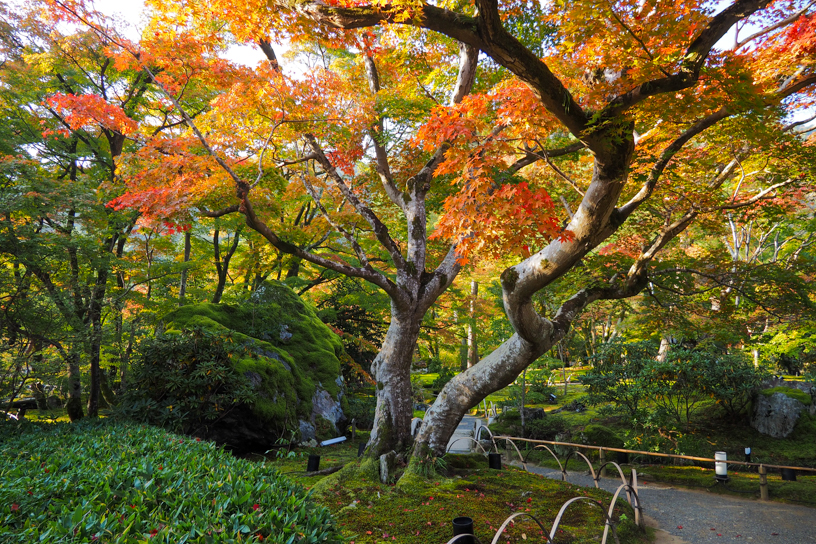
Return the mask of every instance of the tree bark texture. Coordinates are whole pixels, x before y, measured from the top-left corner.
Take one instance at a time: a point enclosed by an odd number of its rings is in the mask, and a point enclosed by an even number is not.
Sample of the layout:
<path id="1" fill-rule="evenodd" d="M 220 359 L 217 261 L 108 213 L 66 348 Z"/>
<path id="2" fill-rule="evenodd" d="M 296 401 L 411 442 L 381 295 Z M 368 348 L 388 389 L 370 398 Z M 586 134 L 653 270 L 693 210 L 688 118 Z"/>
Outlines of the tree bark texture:
<path id="1" fill-rule="evenodd" d="M 389 451 L 403 451 L 411 445 L 410 424 L 413 414 L 413 404 L 411 392 L 410 375 L 412 357 L 419 333 L 422 317 L 411 313 L 403 314 L 393 311 L 392 320 L 381 349 L 372 364 L 371 371 L 376 383 L 377 400 L 374 424 L 369 442 L 369 448 L 374 452 Z"/>

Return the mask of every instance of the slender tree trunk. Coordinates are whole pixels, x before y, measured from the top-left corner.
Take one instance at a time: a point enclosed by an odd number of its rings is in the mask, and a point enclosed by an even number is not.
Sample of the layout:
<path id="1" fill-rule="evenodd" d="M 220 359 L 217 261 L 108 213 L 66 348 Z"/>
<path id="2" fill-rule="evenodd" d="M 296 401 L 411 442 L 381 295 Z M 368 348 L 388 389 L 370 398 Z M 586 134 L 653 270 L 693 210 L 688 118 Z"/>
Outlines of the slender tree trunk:
<path id="1" fill-rule="evenodd" d="M 81 385 L 79 365 L 80 359 L 78 351 L 74 348 L 68 355 L 66 363 L 67 367 L 68 375 L 66 380 L 67 392 L 66 410 L 70 420 L 74 422 L 83 418 L 83 412 L 81 396 Z"/>
<path id="2" fill-rule="evenodd" d="M 181 272 L 179 294 L 179 305 L 181 306 L 185 304 L 188 276 L 188 270 L 186 266 Z M 184 244 L 184 252 L 183 261 L 186 265 L 190 260 L 191 252 L 191 230 L 185 231 Z"/>
<path id="3" fill-rule="evenodd" d="M 109 261 L 106 260 L 100 268 L 92 296 L 89 311 L 89 316 L 91 323 L 90 354 L 90 383 L 87 410 L 89 417 L 97 417 L 100 403 L 101 389 L 101 379 L 100 372 L 102 333 L 102 310 L 107 283 Z"/>
<path id="4" fill-rule="evenodd" d="M 478 291 L 479 283 L 475 281 L 471 281 L 471 296 L 469 312 L 468 335 L 467 339 L 468 343 L 467 362 L 468 369 L 478 363 L 479 358 L 475 327 L 475 302 L 478 295 Z"/>
<path id="5" fill-rule="evenodd" d="M 297 258 L 293 258 L 287 271 L 285 278 L 299 277 L 301 263 L 301 259 Z"/>
<path id="6" fill-rule="evenodd" d="M 671 346 L 671 337 L 667 335 L 662 335 L 658 353 L 655 359 L 659 362 L 663 362 L 665 361 Z"/>
<path id="7" fill-rule="evenodd" d="M 522 437 L 526 437 L 525 418 L 526 391 L 526 377 L 527 369 L 526 367 L 522 373 L 521 394 L 520 419 L 521 421 Z"/>

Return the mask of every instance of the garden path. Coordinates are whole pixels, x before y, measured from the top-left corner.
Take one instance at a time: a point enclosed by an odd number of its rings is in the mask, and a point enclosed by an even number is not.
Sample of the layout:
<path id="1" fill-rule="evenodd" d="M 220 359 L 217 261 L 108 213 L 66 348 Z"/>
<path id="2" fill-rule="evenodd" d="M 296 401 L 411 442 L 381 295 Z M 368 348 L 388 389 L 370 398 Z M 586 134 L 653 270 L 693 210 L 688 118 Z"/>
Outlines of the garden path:
<path id="1" fill-rule="evenodd" d="M 816 509 L 804 506 L 746 499 L 652 483 L 639 483 L 639 494 L 642 500 L 646 522 L 657 530 L 656 544 L 697 544 L 731 542 L 751 542 L 755 544 L 816 544 Z M 567 482 L 585 486 L 594 486 L 592 479 L 588 474 L 569 471 Z M 561 471 L 528 465 L 529 471 L 555 479 L 561 479 Z M 600 480 L 600 486 L 613 493 L 621 481 L 608 477 Z"/>
<path id="2" fill-rule="evenodd" d="M 465 415 L 457 427 L 450 439 L 448 445 L 448 451 L 451 453 L 472 453 L 473 442 L 467 438 L 473 438 L 473 434 L 476 422 L 480 421 L 482 426 L 486 426 L 486 420 L 475 416 Z"/>

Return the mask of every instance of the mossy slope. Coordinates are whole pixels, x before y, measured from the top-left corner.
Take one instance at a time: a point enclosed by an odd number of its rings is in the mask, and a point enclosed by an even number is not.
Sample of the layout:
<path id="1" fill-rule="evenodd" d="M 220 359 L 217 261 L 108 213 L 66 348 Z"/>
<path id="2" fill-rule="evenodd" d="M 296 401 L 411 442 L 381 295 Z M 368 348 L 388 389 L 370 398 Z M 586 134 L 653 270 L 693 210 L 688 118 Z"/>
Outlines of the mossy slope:
<path id="1" fill-rule="evenodd" d="M 259 399 L 252 407 L 252 411 L 258 418 L 279 428 L 283 422 L 288 430 L 298 429 L 298 419 L 315 423 L 312 411 L 315 392 L 324 389 L 337 403 L 342 399 L 341 362 L 343 348 L 339 337 L 317 317 L 315 311 L 287 286 L 279 282 L 267 281 L 247 304 L 238 305 L 203 303 L 184 306 L 164 316 L 166 332 L 171 333 L 199 327 L 216 332 L 224 332 L 250 344 L 253 356 L 234 361 L 235 368 L 259 384 Z"/>

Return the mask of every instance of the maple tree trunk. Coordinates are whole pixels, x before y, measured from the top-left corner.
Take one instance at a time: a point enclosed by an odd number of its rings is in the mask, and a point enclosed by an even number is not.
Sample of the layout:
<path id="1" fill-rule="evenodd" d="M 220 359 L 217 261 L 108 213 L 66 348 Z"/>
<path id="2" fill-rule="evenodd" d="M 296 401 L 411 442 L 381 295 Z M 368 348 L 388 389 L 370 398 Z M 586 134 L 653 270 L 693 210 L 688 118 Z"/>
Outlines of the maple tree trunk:
<path id="1" fill-rule="evenodd" d="M 413 312 L 404 314 L 392 312 L 392 319 L 381 349 L 372 364 L 372 375 L 376 381 L 377 401 L 374 422 L 369 443 L 370 455 L 377 456 L 390 451 L 403 451 L 411 444 L 410 423 L 413 416 L 413 405 L 410 378 L 410 368 L 421 325 L 421 314 L 418 318 Z"/>
<path id="2" fill-rule="evenodd" d="M 456 376 L 444 387 L 431 407 L 426 413 L 419 433 L 416 439 L 415 455 L 429 449 L 436 455 L 444 454 L 449 440 L 465 413 L 484 399 L 487 395 L 512 383 L 523 370 L 551 347 L 544 343 L 536 345 L 526 341 L 516 334 L 477 364 Z"/>

